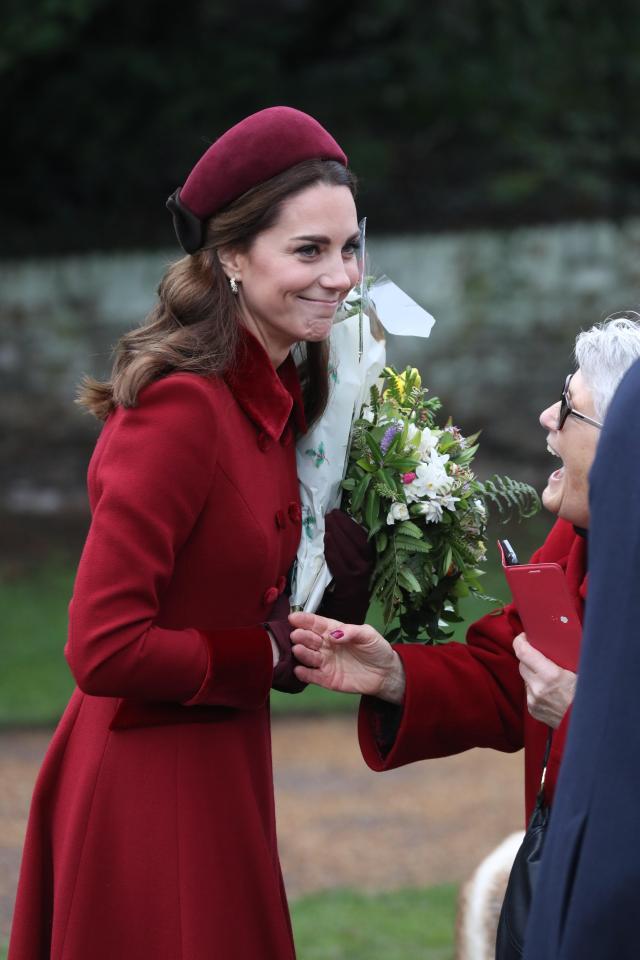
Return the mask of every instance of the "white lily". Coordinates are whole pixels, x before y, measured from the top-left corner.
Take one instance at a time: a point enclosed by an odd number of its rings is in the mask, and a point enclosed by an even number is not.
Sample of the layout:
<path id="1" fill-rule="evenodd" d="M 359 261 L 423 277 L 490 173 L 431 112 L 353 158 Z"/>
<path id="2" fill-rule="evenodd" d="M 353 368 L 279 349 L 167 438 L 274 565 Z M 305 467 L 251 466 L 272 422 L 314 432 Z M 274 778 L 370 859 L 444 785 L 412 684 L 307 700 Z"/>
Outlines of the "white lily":
<path id="1" fill-rule="evenodd" d="M 387 516 L 387 525 L 393 525 L 398 520 L 400 521 L 409 519 L 409 513 L 406 503 L 394 502 L 391 507 Z"/>
<path id="2" fill-rule="evenodd" d="M 416 478 L 403 489 L 408 502 L 422 501 L 425 497 L 433 498 L 450 493 L 453 482 L 446 472 L 444 464 L 449 460 L 448 455 L 437 454 L 434 450 L 428 460 L 419 464 L 415 470 Z"/>
<path id="3" fill-rule="evenodd" d="M 427 461 L 432 454 L 436 449 L 441 431 L 434 431 L 428 428 L 420 429 L 413 424 L 409 424 L 407 437 L 408 441 L 416 446 L 419 458 L 423 461 Z"/>
<path id="4" fill-rule="evenodd" d="M 436 500 L 428 500 L 418 505 L 418 512 L 423 515 L 424 515 L 426 522 L 438 522 L 442 519 L 443 513 L 443 508 L 440 502 Z"/>

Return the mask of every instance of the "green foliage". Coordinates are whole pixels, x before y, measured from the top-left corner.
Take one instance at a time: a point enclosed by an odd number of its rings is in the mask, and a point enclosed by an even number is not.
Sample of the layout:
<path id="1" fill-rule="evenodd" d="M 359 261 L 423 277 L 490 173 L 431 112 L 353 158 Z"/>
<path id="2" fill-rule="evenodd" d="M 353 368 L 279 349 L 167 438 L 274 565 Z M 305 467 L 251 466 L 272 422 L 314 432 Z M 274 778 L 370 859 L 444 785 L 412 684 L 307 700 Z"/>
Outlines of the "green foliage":
<path id="1" fill-rule="evenodd" d="M 533 516 L 540 510 L 540 500 L 535 490 L 529 485 L 508 478 L 495 475 L 483 482 L 476 480 L 476 489 L 486 500 L 495 505 L 504 517 L 504 522 L 508 521 L 511 515 L 515 514 L 524 520 Z"/>
<path id="2" fill-rule="evenodd" d="M 441 407 L 437 397 L 428 397 L 417 369 L 408 367 L 401 373 L 390 367 L 384 368 L 384 391 L 375 386 L 370 402 L 355 425 L 343 500 L 351 515 L 364 526 L 376 547 L 376 561 L 372 579 L 372 595 L 382 609 L 382 630 L 390 641 L 439 643 L 453 636 L 452 624 L 460 622 L 459 601 L 470 595 L 492 600 L 482 592 L 480 582 L 485 551 L 488 506 L 493 506 L 508 521 L 512 515 L 530 519 L 540 508 L 539 498 L 531 486 L 499 475 L 481 483 L 470 469 L 478 447 L 476 435 L 465 438 L 450 420 L 439 428 L 434 413 Z"/>
<path id="3" fill-rule="evenodd" d="M 4 201 L 4 250 L 14 254 L 172 243 L 172 232 L 163 200 L 181 183 L 206 144 L 239 118 L 272 103 L 291 103 L 318 116 L 344 144 L 362 184 L 361 206 L 375 216 L 375 231 L 534 221 L 580 216 L 616 216 L 640 211 L 640 135 L 633 118 L 640 95 L 640 18 L 635 4 L 618 4 L 614 11 L 596 0 L 459 0 L 379 0 L 374 4 L 275 0 L 267 5 L 256 0 L 182 0 L 179 16 L 168 0 L 5 0 L 0 55 L 3 129 L 11 132 L 4 147 L 5 180 L 13 184 Z"/>

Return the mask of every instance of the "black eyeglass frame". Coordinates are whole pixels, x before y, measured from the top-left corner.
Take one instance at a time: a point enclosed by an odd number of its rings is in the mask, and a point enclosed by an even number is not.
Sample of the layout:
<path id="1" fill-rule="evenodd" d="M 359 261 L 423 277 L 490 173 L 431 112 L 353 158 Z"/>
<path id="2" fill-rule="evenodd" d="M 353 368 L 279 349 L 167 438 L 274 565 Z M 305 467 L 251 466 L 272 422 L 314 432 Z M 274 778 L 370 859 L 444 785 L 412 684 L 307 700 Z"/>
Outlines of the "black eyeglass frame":
<path id="1" fill-rule="evenodd" d="M 560 409 L 558 414 L 557 431 L 562 430 L 567 419 L 570 415 L 577 419 L 585 422 L 599 429 L 602 429 L 602 423 L 579 412 L 572 408 L 569 400 L 568 393 L 571 380 L 574 374 L 570 373 L 566 378 L 560 401 Z"/>

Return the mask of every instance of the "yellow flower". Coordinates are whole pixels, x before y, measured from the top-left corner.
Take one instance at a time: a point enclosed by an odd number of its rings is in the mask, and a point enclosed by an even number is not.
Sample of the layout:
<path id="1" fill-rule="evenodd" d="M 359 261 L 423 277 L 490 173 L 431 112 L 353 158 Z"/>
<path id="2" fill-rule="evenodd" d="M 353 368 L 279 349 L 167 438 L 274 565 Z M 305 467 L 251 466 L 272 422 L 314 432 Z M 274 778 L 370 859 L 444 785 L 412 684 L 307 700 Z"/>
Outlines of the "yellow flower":
<path id="1" fill-rule="evenodd" d="M 421 385 L 421 375 L 416 367 L 406 369 L 403 373 L 393 375 L 392 380 L 400 398 L 404 399 L 408 391 L 408 386 L 407 381 L 409 381 L 409 389 L 420 389 Z"/>
<path id="2" fill-rule="evenodd" d="M 420 374 L 417 368 L 413 367 L 415 368 L 411 368 L 411 373 L 413 381 L 413 387 L 420 389 L 422 383 Z"/>

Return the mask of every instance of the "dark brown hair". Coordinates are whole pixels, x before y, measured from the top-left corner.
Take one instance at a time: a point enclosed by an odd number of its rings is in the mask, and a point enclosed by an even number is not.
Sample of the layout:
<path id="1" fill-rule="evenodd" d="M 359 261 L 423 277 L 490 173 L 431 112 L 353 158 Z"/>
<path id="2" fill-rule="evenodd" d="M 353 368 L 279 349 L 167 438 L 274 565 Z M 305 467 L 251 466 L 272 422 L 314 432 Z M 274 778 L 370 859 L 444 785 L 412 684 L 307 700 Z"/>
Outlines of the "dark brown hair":
<path id="1" fill-rule="evenodd" d="M 123 335 L 116 347 L 111 379 L 103 382 L 85 376 L 79 390 L 77 402 L 100 419 L 105 419 L 116 406 L 135 406 L 140 390 L 150 383 L 174 371 L 188 371 L 207 375 L 223 373 L 236 362 L 239 339 L 240 311 L 218 257 L 218 249 L 227 246 L 246 251 L 258 234 L 274 225 L 284 201 L 316 183 L 348 187 L 355 197 L 356 181 L 349 170 L 334 160 L 307 160 L 251 189 L 210 219 L 207 225 L 206 242 L 201 251 L 182 258 L 168 268 L 159 285 L 157 304 L 140 327 Z M 299 367 L 308 424 L 320 418 L 328 398 L 328 341 L 304 344 L 305 359 Z"/>

